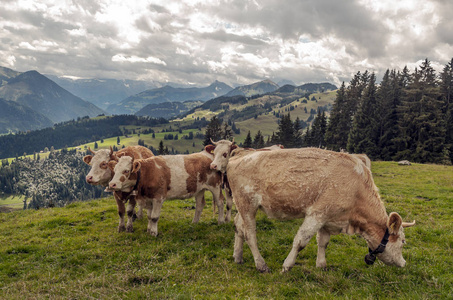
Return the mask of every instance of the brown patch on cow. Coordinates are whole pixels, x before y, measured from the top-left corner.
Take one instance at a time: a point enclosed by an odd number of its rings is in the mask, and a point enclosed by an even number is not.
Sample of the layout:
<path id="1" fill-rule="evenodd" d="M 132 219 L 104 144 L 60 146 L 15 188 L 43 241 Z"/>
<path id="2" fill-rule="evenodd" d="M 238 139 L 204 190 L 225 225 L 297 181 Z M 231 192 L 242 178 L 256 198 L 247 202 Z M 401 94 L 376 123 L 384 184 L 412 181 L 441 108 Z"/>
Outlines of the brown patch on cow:
<path id="1" fill-rule="evenodd" d="M 210 176 L 207 183 L 210 186 L 216 186 L 220 184 L 221 184 L 221 174 L 220 172 L 216 172 L 216 173 L 212 175 L 214 176 Z"/>
<path id="2" fill-rule="evenodd" d="M 88 165 L 89 165 L 93 157 L 92 155 L 86 155 L 85 157 L 84 155 L 83 161 Z"/>
<path id="3" fill-rule="evenodd" d="M 122 176 L 121 176 L 119 180 L 120 180 L 120 182 L 124 183 L 122 182 L 126 181 L 126 177 L 124 175 Z"/>
<path id="4" fill-rule="evenodd" d="M 212 161 L 211 159 L 204 155 L 200 154 L 201 155 L 193 155 L 184 157 L 184 167 L 189 176 L 186 181 L 186 188 L 188 193 L 195 193 L 197 190 L 198 183 L 207 183 L 207 176 L 210 171 L 210 165 Z"/>

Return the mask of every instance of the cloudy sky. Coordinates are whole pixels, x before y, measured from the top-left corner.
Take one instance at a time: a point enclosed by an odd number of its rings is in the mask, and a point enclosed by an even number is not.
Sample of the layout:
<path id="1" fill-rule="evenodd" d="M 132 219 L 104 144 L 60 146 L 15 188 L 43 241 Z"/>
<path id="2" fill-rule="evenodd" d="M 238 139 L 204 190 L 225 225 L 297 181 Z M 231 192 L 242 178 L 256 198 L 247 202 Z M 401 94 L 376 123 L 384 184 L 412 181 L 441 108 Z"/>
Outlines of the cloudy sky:
<path id="1" fill-rule="evenodd" d="M 379 77 L 386 68 L 402 69 L 406 65 L 412 70 L 427 57 L 438 70 L 453 58 L 453 0 L 344 0 L 209 0 L 157 0 L 0 0 L 0 65 L 19 71 L 37 70 L 41 73 L 86 78 L 107 78 L 153 80 L 163 82 L 189 83 L 204 86 L 216 80 L 232 84 L 247 84 L 268 78 L 277 82 L 285 78 L 299 84 L 310 82 L 328 82 L 339 84 L 343 81 L 349 82 L 353 73 L 366 70 L 375 71 Z"/>

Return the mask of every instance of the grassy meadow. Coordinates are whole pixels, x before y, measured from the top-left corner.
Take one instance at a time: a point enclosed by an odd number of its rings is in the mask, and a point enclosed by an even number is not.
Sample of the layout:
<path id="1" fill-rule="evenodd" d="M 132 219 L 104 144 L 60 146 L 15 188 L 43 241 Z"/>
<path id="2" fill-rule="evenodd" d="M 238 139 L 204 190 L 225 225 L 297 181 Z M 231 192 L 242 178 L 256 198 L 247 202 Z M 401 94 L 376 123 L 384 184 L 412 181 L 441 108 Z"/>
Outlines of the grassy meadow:
<path id="1" fill-rule="evenodd" d="M 453 166 L 425 165 L 399 166 L 394 162 L 372 162 L 372 172 L 388 212 L 398 211 L 405 221 L 417 220 L 417 226 L 405 229 L 407 244 L 402 252 L 407 262 L 406 268 L 389 267 L 378 261 L 372 267 L 365 264 L 364 257 L 368 250 L 364 239 L 357 236 L 338 235 L 332 237 L 326 254 L 328 267 L 324 270 L 316 268 L 316 238 L 312 239 L 307 247 L 300 252 L 295 266 L 289 273 L 280 274 L 281 266 L 291 248 L 293 237 L 303 220 L 285 221 L 268 220 L 261 212 L 257 217 L 258 246 L 272 272 L 267 274 L 257 273 L 249 247 L 244 244 L 244 264 L 238 266 L 232 260 L 234 232 L 233 223 L 218 225 L 212 209 L 211 195 L 207 193 L 207 204 L 198 225 L 190 223 L 194 213 L 194 199 L 172 200 L 164 203 L 159 224 L 159 237 L 151 237 L 146 234 L 146 220 L 136 220 L 134 233 L 116 233 L 118 220 L 116 205 L 112 197 L 94 201 L 73 203 L 64 208 L 18 211 L 0 214 L 0 299 L 216 299 L 448 299 L 453 298 L 453 223 Z"/>

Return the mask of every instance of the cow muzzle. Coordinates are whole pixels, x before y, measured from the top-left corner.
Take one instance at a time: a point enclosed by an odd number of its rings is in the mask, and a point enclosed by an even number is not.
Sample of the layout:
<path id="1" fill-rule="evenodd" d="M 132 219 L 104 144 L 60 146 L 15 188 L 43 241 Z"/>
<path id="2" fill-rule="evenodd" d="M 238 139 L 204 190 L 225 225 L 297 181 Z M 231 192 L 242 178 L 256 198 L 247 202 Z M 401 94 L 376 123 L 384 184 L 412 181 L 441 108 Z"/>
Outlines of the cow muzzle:
<path id="1" fill-rule="evenodd" d="M 109 183 L 109 189 L 113 190 L 117 190 L 116 191 L 120 189 L 116 183 Z"/>
<path id="2" fill-rule="evenodd" d="M 90 184 L 94 183 L 93 178 L 93 176 L 86 176 L 86 182 Z"/>
<path id="3" fill-rule="evenodd" d="M 211 169 L 213 170 L 217 170 L 217 164 L 211 163 L 210 166 Z"/>

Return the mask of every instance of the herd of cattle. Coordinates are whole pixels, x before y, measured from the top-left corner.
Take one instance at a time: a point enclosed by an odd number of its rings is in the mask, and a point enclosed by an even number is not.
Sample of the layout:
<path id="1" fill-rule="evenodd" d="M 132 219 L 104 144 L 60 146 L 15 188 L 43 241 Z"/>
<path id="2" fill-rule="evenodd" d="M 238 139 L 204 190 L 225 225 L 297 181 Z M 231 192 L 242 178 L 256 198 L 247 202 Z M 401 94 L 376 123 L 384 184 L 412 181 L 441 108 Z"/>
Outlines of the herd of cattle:
<path id="1" fill-rule="evenodd" d="M 415 221 L 411 223 L 403 222 L 401 216 L 394 212 L 387 214 L 372 177 L 370 161 L 366 155 L 341 153 L 315 148 L 283 149 L 280 145 L 259 149 L 240 148 L 231 141 L 221 140 L 205 147 L 202 152 L 185 155 L 172 155 L 154 156 L 149 149 L 139 146 L 131 146 L 118 151 L 102 149 L 84 157 L 84 161 L 92 167 L 86 178 L 88 184 L 105 186 L 107 191 L 113 192 L 118 207 L 119 221 L 118 231 L 133 232 L 134 208 L 138 204 L 137 217 L 141 216 L 143 207 L 147 210 L 148 220 L 147 232 L 156 237 L 158 233 L 157 226 L 163 202 L 168 199 L 180 199 L 195 197 L 196 203 L 194 223 L 198 222 L 205 203 L 204 194 L 207 189 L 212 193 L 213 203 L 218 209 L 218 224 L 231 221 L 233 200 L 238 212 L 233 220 L 236 228 L 233 255 L 235 262 L 242 263 L 244 240 L 250 246 L 257 270 L 268 273 L 268 268 L 258 249 L 256 234 L 256 213 L 259 208 L 269 217 L 283 220 L 305 218 L 294 239 L 292 249 L 283 264 L 283 272 L 289 271 L 294 265 L 298 254 L 316 233 L 318 247 L 316 267 L 326 267 L 325 251 L 331 235 L 342 233 L 361 235 L 367 242 L 370 251 L 365 258 L 366 264 L 372 264 L 377 257 L 386 264 L 403 267 L 406 263 L 402 255 L 402 250 L 405 239 L 403 228 L 415 225 Z M 126 226 L 124 219 L 126 213 L 128 218 Z"/>

